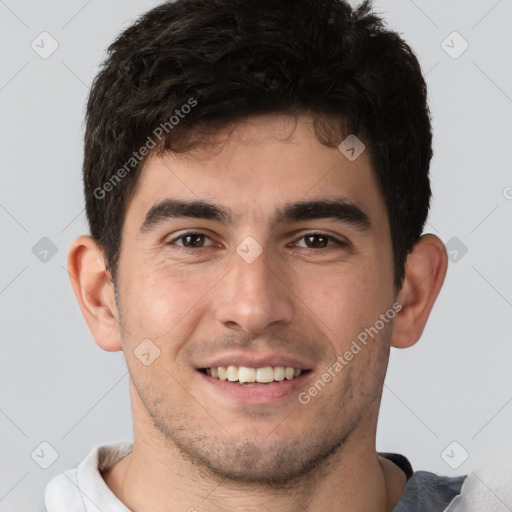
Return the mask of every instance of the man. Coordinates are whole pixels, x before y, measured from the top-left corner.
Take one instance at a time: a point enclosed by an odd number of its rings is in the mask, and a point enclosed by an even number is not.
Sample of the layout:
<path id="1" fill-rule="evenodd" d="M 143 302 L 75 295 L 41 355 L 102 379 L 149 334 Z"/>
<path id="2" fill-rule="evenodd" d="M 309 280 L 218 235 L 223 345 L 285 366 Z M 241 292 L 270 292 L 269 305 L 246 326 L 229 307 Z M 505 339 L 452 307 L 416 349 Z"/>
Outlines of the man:
<path id="1" fill-rule="evenodd" d="M 372 12 L 368 2 L 355 9 L 342 0 L 176 0 L 149 11 L 115 41 L 91 91 L 87 109 L 84 168 L 85 202 L 92 236 L 79 237 L 70 248 L 68 264 L 71 280 L 80 308 L 98 345 L 108 351 L 123 350 L 129 372 L 135 442 L 94 448 L 79 467 L 56 477 L 45 489 L 46 511 L 298 511 L 443 511 L 458 499 L 464 480 L 413 471 L 405 456 L 376 453 L 375 432 L 390 347 L 409 347 L 419 340 L 448 269 L 445 247 L 435 235 L 422 235 L 431 196 L 428 173 L 431 156 L 431 130 L 425 85 L 417 59 L 407 44 Z"/>

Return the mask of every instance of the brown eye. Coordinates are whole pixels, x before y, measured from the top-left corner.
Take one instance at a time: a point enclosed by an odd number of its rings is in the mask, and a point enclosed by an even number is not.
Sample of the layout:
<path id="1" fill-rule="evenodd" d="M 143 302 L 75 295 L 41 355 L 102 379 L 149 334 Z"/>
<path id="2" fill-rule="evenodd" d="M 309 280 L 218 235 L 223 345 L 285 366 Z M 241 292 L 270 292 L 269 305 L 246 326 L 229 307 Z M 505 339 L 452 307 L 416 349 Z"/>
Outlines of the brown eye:
<path id="1" fill-rule="evenodd" d="M 323 248 L 327 246 L 329 237 L 326 236 L 321 234 L 313 234 L 311 235 L 306 235 L 304 238 L 305 242 L 306 240 L 306 245 L 310 248 L 318 249 L 319 248 Z"/>
<path id="2" fill-rule="evenodd" d="M 181 235 L 173 239 L 168 242 L 169 245 L 176 245 L 183 248 L 195 248 L 200 249 L 211 245 L 211 241 L 209 237 L 203 233 L 195 232 L 189 232 Z"/>
<path id="3" fill-rule="evenodd" d="M 204 235 L 200 234 L 190 234 L 182 237 L 184 247 L 202 247 L 204 243 Z"/>
<path id="4" fill-rule="evenodd" d="M 344 247 L 348 246 L 348 243 L 342 240 L 340 240 L 330 235 L 323 233 L 309 233 L 304 235 L 298 240 L 297 245 L 298 246 L 306 249 L 317 250 L 328 248 L 335 248 L 332 246 Z"/>

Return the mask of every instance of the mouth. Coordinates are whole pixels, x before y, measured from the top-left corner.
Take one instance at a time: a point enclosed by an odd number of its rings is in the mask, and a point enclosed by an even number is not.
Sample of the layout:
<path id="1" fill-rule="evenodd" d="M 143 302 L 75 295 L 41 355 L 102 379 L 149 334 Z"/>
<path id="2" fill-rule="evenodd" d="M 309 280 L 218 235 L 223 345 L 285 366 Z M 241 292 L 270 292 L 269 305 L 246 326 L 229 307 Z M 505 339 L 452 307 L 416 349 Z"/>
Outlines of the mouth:
<path id="1" fill-rule="evenodd" d="M 268 385 L 274 383 L 294 380 L 298 378 L 302 375 L 312 370 L 306 369 L 296 368 L 288 366 L 273 366 L 253 367 L 229 365 L 207 368 L 202 368 L 198 370 L 204 374 L 218 380 L 248 386 Z"/>
<path id="2" fill-rule="evenodd" d="M 239 405 L 251 405 L 268 406 L 282 404 L 282 400 L 293 400 L 300 390 L 309 384 L 315 373 L 316 362 L 297 355 L 264 351 L 253 353 L 237 351 L 219 354 L 211 359 L 196 362 L 195 369 L 205 393 L 213 400 L 218 400 L 220 405 L 240 412 Z"/>
<path id="3" fill-rule="evenodd" d="M 313 373 L 313 369 L 298 368 L 291 366 L 238 366 L 228 365 L 198 368 L 197 373 L 207 387 L 207 393 L 212 393 L 212 398 L 218 399 L 222 405 L 231 408 L 235 406 L 240 413 L 239 405 L 258 405 L 259 406 L 277 404 L 286 399 L 293 400 L 298 391 L 307 385 Z"/>

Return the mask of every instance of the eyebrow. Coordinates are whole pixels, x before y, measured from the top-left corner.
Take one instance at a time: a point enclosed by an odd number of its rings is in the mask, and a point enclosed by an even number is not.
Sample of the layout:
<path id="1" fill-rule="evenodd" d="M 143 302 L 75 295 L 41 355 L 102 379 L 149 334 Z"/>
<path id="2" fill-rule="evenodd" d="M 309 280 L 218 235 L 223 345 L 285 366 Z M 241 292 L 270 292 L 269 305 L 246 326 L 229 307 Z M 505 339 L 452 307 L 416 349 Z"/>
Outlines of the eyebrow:
<path id="1" fill-rule="evenodd" d="M 351 225 L 363 232 L 371 230 L 371 223 L 367 214 L 357 205 L 341 197 L 333 199 L 305 201 L 286 204 L 276 211 L 271 222 L 271 227 L 281 223 L 289 223 L 301 221 L 324 219 L 331 219 Z M 193 218 L 217 221 L 228 225 L 233 223 L 233 216 L 231 210 L 217 204 L 200 200 L 192 201 L 187 201 L 172 199 L 165 199 L 156 203 L 149 209 L 139 230 L 140 233 L 147 233 L 170 218 Z"/>

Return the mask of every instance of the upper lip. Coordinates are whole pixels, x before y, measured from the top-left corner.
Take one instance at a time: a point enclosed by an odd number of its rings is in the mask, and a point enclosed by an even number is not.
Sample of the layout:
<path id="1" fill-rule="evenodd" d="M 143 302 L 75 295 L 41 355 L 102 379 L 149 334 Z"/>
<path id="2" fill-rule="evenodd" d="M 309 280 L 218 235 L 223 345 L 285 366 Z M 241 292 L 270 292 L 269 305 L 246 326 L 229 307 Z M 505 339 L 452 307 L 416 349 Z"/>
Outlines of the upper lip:
<path id="1" fill-rule="evenodd" d="M 296 369 L 309 370 L 313 367 L 312 363 L 299 356 L 288 354 L 264 353 L 251 353 L 234 352 L 230 353 L 225 353 L 214 357 L 199 364 L 196 368 L 212 368 L 232 365 L 240 367 L 259 368 L 269 366 L 274 366 L 292 367 Z"/>

